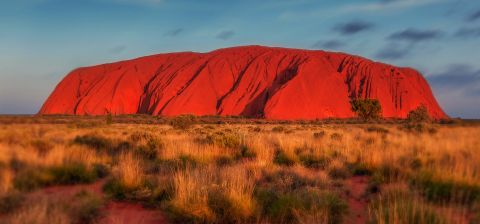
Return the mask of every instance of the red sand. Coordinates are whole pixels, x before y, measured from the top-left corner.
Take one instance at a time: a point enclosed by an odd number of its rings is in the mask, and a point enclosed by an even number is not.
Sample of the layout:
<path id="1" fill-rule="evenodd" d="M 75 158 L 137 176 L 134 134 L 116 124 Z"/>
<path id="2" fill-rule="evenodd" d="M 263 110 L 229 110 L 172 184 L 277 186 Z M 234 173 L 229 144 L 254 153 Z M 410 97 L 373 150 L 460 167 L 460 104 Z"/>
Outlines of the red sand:
<path id="1" fill-rule="evenodd" d="M 39 114 L 65 114 L 88 115 L 121 114 L 145 114 L 170 116 L 184 114 L 207 115 L 238 115 L 271 119 L 289 119 L 348 118 L 354 116 L 350 108 L 349 99 L 356 97 L 377 99 L 381 102 L 384 117 L 406 117 L 407 113 L 422 104 L 427 107 L 431 116 L 438 119 L 447 117 L 436 101 L 427 82 L 417 71 L 409 68 L 398 68 L 359 57 L 340 53 L 254 46 L 222 49 L 207 53 L 198 53 L 186 52 L 154 55 L 126 61 L 77 69 L 73 71 L 62 80 L 40 110 Z"/>
<path id="2" fill-rule="evenodd" d="M 161 212 L 154 210 L 148 210 L 142 207 L 142 205 L 123 202 L 110 202 L 104 210 L 105 216 L 100 219 L 99 223 L 102 224 L 132 223 L 139 224 L 157 224 L 168 223 L 166 219 Z"/>
<path id="3" fill-rule="evenodd" d="M 98 221 L 99 224 L 135 223 L 138 224 L 158 224 L 169 223 L 164 214 L 158 210 L 145 208 L 140 204 L 136 203 L 109 201 L 108 199 L 106 204 L 101 211 L 102 216 Z M 102 197 L 104 197 L 102 190 L 105 180 L 101 180 L 91 184 L 70 185 L 64 186 L 54 186 L 45 188 L 32 193 L 28 196 L 30 200 L 37 200 L 46 197 L 54 201 L 58 200 L 63 201 L 74 200 L 73 196 L 82 191 L 87 191 Z"/>
<path id="4" fill-rule="evenodd" d="M 346 180 L 346 184 L 345 186 L 348 190 L 349 194 L 344 196 L 344 199 L 348 202 L 349 212 L 346 218 L 345 223 L 353 223 L 358 224 L 367 223 L 368 217 L 368 200 L 365 196 L 365 191 L 367 190 L 369 179 L 369 177 L 365 176 L 355 176 Z"/>

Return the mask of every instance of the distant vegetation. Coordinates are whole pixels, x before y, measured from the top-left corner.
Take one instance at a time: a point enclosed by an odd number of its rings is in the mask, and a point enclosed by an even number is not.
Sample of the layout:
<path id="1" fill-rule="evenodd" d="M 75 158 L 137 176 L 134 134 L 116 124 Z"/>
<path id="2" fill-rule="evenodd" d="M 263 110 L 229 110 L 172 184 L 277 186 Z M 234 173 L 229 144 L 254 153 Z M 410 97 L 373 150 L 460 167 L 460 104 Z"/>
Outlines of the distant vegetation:
<path id="1" fill-rule="evenodd" d="M 162 213 L 170 222 L 191 223 L 357 223 L 363 221 L 370 223 L 478 223 L 480 219 L 480 138 L 480 126 L 474 123 L 446 124 L 427 122 L 425 108 L 420 107 L 410 113 L 407 120 L 383 120 L 373 124 L 355 120 L 307 121 L 288 122 L 256 120 L 252 119 L 181 116 L 176 118 L 164 118 L 125 116 L 112 116 L 111 123 L 104 117 L 44 117 L 26 118 L 17 124 L 3 124 L 0 130 L 0 223 L 96 223 L 105 216 L 111 202 L 118 201 L 130 204 L 140 204 L 146 209 Z M 80 185 L 90 186 L 101 183 L 98 191 L 82 190 L 59 196 L 55 193 L 59 186 L 70 189 Z M 358 103 L 359 112 L 376 106 L 374 101 Z M 45 119 L 33 124 L 33 119 Z"/>

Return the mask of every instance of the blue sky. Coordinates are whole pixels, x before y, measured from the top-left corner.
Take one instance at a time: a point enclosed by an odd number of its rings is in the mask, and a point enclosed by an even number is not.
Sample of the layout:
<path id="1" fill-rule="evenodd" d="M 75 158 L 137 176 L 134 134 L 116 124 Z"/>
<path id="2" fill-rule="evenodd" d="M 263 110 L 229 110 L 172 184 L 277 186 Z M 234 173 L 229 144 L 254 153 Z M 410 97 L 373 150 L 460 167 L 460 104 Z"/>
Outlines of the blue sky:
<path id="1" fill-rule="evenodd" d="M 480 1 L 474 0 L 255 0 L 86 0 L 16 0 L 0 2 L 0 114 L 27 114 L 36 113 L 46 98 L 65 74 L 77 67 L 109 62 L 152 54 L 175 51 L 196 51 L 203 52 L 224 47 L 253 44 L 284 47 L 341 51 L 401 66 L 413 67 L 421 71 L 429 81 L 439 102 L 449 115 L 456 117 L 480 118 L 480 11 Z"/>

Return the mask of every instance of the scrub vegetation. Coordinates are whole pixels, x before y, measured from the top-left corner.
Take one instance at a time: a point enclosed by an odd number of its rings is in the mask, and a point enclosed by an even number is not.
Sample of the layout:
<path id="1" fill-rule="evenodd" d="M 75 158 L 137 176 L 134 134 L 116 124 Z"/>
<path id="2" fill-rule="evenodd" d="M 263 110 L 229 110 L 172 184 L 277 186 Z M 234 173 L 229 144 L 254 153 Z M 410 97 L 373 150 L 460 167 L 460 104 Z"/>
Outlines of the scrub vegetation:
<path id="1" fill-rule="evenodd" d="M 62 116 L 30 117 L 0 117 L 0 223 L 103 223 L 113 203 L 139 204 L 145 209 L 161 213 L 169 223 L 424 223 L 480 223 L 480 126 L 474 122 L 433 122 L 426 118 L 424 109 L 420 108 L 409 115 L 409 120 L 384 120 L 378 121 L 350 120 L 300 121 L 291 122 L 233 118 L 183 116 L 171 119 L 139 116 L 76 117 Z M 73 189 L 83 185 L 82 191 L 59 195 L 60 189 Z"/>

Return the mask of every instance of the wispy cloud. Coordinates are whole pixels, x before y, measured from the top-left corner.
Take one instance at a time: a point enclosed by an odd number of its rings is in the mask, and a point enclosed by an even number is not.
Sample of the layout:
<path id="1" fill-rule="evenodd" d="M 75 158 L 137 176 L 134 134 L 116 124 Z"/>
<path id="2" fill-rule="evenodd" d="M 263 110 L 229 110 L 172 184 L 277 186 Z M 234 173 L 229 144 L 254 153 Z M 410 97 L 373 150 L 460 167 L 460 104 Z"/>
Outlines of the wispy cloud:
<path id="1" fill-rule="evenodd" d="M 231 39 L 235 34 L 236 33 L 232 30 L 226 30 L 221 32 L 216 35 L 216 38 L 220 39 L 225 40 Z"/>
<path id="2" fill-rule="evenodd" d="M 421 30 L 412 28 L 408 28 L 408 29 L 391 34 L 387 39 L 392 40 L 406 41 L 414 43 L 436 39 L 440 38 L 443 34 L 443 32 L 439 30 Z"/>
<path id="3" fill-rule="evenodd" d="M 394 44 L 388 44 L 377 52 L 375 56 L 376 58 L 383 59 L 396 60 L 404 58 L 409 55 L 412 49 L 411 47 L 407 47 L 402 45 Z"/>
<path id="4" fill-rule="evenodd" d="M 327 41 L 319 41 L 313 44 L 312 47 L 314 49 L 321 49 L 334 50 L 338 50 L 346 45 L 346 43 L 338 40 L 329 40 Z"/>
<path id="5" fill-rule="evenodd" d="M 464 88 L 468 86 L 473 87 L 480 87 L 480 70 L 474 69 L 471 65 L 465 64 L 453 64 L 455 65 L 450 65 L 447 69 L 439 73 L 430 75 L 428 79 L 432 85 L 450 88 Z"/>
<path id="6" fill-rule="evenodd" d="M 465 28 L 466 27 L 459 29 L 455 34 L 456 37 L 468 38 L 471 37 L 480 37 L 480 27 L 471 27 Z"/>
<path id="7" fill-rule="evenodd" d="M 158 6 L 164 3 L 167 0 L 101 0 L 105 2 L 109 2 L 121 4 L 135 5 L 152 6 Z"/>
<path id="8" fill-rule="evenodd" d="M 390 10 L 396 10 L 414 7 L 426 5 L 431 4 L 445 2 L 449 0 L 381 0 L 381 1 L 370 3 L 358 3 L 346 5 L 343 7 L 343 11 L 348 12 L 362 12 L 360 11 L 367 12 L 377 11 Z"/>
<path id="9" fill-rule="evenodd" d="M 469 64 L 452 64 L 442 71 L 430 74 L 426 77 L 436 94 L 435 94 L 437 98 L 448 112 L 467 118 L 478 118 L 480 115 L 477 105 L 480 105 L 480 70 Z"/>
<path id="10" fill-rule="evenodd" d="M 351 35 L 355 34 L 372 29 L 374 27 L 373 23 L 362 21 L 356 20 L 358 21 L 351 21 L 347 23 L 341 24 L 336 25 L 333 29 L 334 31 L 338 32 L 343 35 Z"/>
<path id="11" fill-rule="evenodd" d="M 185 30 L 182 28 L 177 28 L 172 30 L 171 30 L 165 33 L 165 36 L 170 36 L 172 37 L 177 36 Z"/>
<path id="12" fill-rule="evenodd" d="M 477 20 L 480 19 L 480 10 L 477 11 L 471 14 L 467 17 L 467 21 L 468 21 L 472 22 Z"/>
<path id="13" fill-rule="evenodd" d="M 120 54 L 124 52 L 127 48 L 127 46 L 123 45 L 119 45 L 114 47 L 113 47 L 108 50 L 111 54 Z"/>

